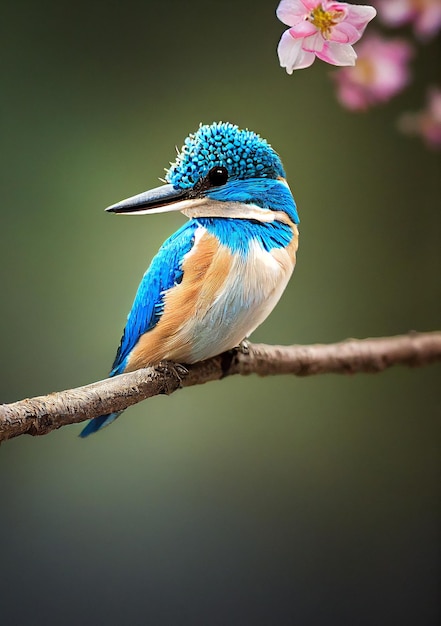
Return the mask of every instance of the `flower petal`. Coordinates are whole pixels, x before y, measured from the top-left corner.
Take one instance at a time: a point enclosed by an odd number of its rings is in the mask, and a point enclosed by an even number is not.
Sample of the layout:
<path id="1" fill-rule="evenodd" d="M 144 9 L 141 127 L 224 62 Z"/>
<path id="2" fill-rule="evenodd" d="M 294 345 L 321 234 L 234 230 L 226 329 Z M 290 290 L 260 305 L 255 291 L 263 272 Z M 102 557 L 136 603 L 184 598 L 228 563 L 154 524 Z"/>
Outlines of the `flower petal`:
<path id="1" fill-rule="evenodd" d="M 316 32 L 316 34 L 312 36 L 305 38 L 302 45 L 302 49 L 309 52 L 316 53 L 322 50 L 324 46 L 325 42 L 323 37 L 320 32 Z"/>
<path id="2" fill-rule="evenodd" d="M 358 39 L 361 37 L 369 21 L 370 21 L 376 16 L 377 12 L 375 8 L 370 6 L 356 5 L 351 5 L 347 4 L 347 12 L 346 21 L 356 28 L 358 32 Z"/>
<path id="3" fill-rule="evenodd" d="M 337 2 L 328 0 L 328 1 L 322 3 L 322 7 L 324 11 L 330 12 L 336 14 L 338 17 L 339 21 L 345 19 L 348 11 L 349 5 L 345 3 Z"/>
<path id="4" fill-rule="evenodd" d="M 341 43 L 347 43 L 352 44 L 359 40 L 360 36 L 358 31 L 353 25 L 346 21 L 335 25 L 332 29 L 329 39 L 336 42 Z"/>
<path id="5" fill-rule="evenodd" d="M 303 20 L 294 26 L 289 30 L 290 33 L 293 38 L 302 38 L 309 37 L 317 33 L 317 28 L 311 22 L 307 20 Z"/>
<path id="6" fill-rule="evenodd" d="M 337 97 L 341 104 L 350 110 L 362 110 L 368 108 L 370 103 L 369 98 L 369 93 L 364 91 L 362 87 L 352 82 L 346 73 L 352 69 L 342 68 L 333 73 L 332 77 L 337 82 Z"/>
<path id="7" fill-rule="evenodd" d="M 307 11 L 307 13 L 311 12 L 314 9 L 320 4 L 319 0 L 302 0 L 302 3 L 305 7 Z"/>
<path id="8" fill-rule="evenodd" d="M 380 18 L 386 25 L 394 27 L 400 26 L 412 19 L 413 11 L 412 2 L 409 0 L 377 0 L 377 4 Z"/>
<path id="9" fill-rule="evenodd" d="M 295 40 L 287 29 L 282 35 L 277 50 L 281 67 L 285 67 L 288 74 L 292 74 L 301 55 L 301 40 Z"/>
<path id="10" fill-rule="evenodd" d="M 281 0 L 281 1 L 276 11 L 277 18 L 283 23 L 289 26 L 293 26 L 299 22 L 304 20 L 308 13 L 308 12 L 301 0 Z"/>
<path id="11" fill-rule="evenodd" d="M 314 53 L 309 52 L 302 49 L 297 61 L 296 67 L 293 69 L 303 69 L 307 68 L 311 66 L 315 60 L 316 57 Z"/>
<path id="12" fill-rule="evenodd" d="M 315 54 L 302 50 L 302 40 L 295 40 L 290 34 L 289 29 L 283 33 L 278 46 L 278 54 L 281 67 L 285 67 L 288 74 L 292 74 L 294 69 L 303 69 L 312 65 L 315 59 Z"/>
<path id="13" fill-rule="evenodd" d="M 354 66 L 357 56 L 351 45 L 332 42 L 325 42 L 322 51 L 316 51 L 317 57 L 326 62 L 338 66 Z"/>

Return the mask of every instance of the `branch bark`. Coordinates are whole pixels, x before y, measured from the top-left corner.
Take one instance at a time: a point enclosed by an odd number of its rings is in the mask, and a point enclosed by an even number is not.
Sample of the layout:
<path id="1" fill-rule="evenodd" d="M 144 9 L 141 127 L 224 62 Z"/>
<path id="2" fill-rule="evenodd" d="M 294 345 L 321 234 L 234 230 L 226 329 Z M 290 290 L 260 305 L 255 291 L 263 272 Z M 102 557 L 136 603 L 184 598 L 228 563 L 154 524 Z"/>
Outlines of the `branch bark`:
<path id="1" fill-rule="evenodd" d="M 441 360 L 441 332 L 418 333 L 413 332 L 406 335 L 361 340 L 351 339 L 339 343 L 302 346 L 272 346 L 261 344 L 249 344 L 247 352 L 234 350 L 188 367 L 166 363 L 107 379 L 74 389 L 58 392 L 13 403 L 0 405 L 0 441 L 24 434 L 43 435 L 68 424 L 77 423 L 104 414 L 124 409 L 147 398 L 161 394 L 170 394 L 178 389 L 221 379 L 234 374 L 248 375 L 253 373 L 262 376 L 289 374 L 300 376 L 328 373 L 350 374 L 379 372 L 398 364 L 419 367 Z"/>

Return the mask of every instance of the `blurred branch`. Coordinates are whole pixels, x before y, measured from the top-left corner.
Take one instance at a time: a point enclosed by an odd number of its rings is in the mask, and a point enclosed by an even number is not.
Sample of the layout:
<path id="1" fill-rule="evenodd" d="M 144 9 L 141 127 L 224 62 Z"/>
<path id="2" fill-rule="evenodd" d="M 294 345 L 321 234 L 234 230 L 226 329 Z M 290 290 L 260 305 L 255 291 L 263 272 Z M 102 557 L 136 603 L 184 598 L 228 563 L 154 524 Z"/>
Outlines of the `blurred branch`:
<path id="1" fill-rule="evenodd" d="M 261 344 L 249 344 L 247 352 L 234 350 L 188 367 L 166 363 L 121 375 L 81 387 L 0 406 L 0 441 L 23 434 L 42 435 L 68 424 L 76 423 L 108 413 L 122 410 L 147 398 L 161 394 L 170 394 L 178 389 L 217 380 L 236 374 L 257 374 L 261 376 L 292 374 L 299 376 L 328 373 L 351 374 L 365 372 L 380 372 L 394 365 L 422 366 L 441 360 L 441 332 L 418 333 L 413 332 L 407 335 L 359 340 L 351 339 L 338 343 L 326 345 L 320 344 L 304 346 L 273 346 Z"/>

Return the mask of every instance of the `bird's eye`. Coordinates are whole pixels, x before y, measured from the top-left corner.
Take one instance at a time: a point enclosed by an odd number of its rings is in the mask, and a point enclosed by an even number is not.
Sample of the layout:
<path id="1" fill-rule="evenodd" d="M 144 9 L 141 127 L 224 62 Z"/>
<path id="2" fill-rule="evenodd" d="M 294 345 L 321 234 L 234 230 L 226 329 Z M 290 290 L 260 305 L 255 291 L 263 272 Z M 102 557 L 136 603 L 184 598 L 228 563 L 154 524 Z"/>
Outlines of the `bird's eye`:
<path id="1" fill-rule="evenodd" d="M 228 179 L 228 172 L 226 168 L 222 166 L 216 166 L 211 169 L 208 174 L 208 180 L 212 186 L 220 186 L 226 183 Z"/>

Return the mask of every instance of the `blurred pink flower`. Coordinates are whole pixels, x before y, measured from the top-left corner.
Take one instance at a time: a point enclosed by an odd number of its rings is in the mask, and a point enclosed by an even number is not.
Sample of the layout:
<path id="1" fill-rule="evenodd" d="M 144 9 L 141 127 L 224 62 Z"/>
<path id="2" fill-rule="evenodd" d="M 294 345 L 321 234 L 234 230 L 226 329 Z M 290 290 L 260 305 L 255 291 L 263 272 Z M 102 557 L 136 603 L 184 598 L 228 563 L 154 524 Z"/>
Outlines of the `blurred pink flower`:
<path id="1" fill-rule="evenodd" d="M 276 13 L 278 18 L 290 28 L 284 32 L 278 46 L 278 53 L 281 67 L 285 67 L 288 73 L 292 74 L 293 70 L 307 68 L 314 62 L 316 56 L 328 63 L 339 66 L 355 65 L 356 55 L 351 45 L 360 39 L 369 21 L 375 17 L 376 11 L 372 6 L 364 6 L 326 0 L 281 0 Z"/>
<path id="2" fill-rule="evenodd" d="M 432 87 L 428 92 L 426 108 L 417 113 L 407 113 L 401 116 L 399 123 L 399 127 L 404 133 L 416 135 L 420 135 L 429 147 L 437 149 L 441 148 L 441 88 L 436 87 Z"/>
<path id="3" fill-rule="evenodd" d="M 416 35 L 423 39 L 435 35 L 441 26 L 441 0 L 376 0 L 376 5 L 381 19 L 387 26 L 397 27 L 413 21 L 414 28 Z"/>
<path id="4" fill-rule="evenodd" d="M 404 88 L 409 82 L 409 72 L 408 63 L 413 53 L 412 46 L 406 41 L 399 39 L 388 40 L 377 34 L 369 34 L 356 48 L 358 59 L 354 67 L 340 69 L 332 75 L 337 85 L 337 96 L 342 105 L 351 110 L 362 110 L 378 103 L 384 102 L 390 99 Z"/>

